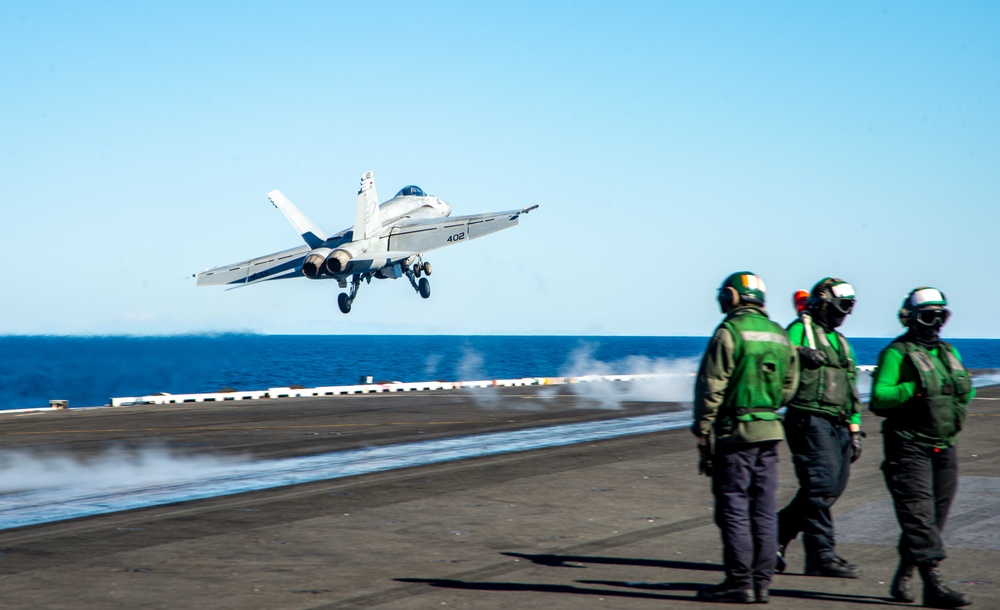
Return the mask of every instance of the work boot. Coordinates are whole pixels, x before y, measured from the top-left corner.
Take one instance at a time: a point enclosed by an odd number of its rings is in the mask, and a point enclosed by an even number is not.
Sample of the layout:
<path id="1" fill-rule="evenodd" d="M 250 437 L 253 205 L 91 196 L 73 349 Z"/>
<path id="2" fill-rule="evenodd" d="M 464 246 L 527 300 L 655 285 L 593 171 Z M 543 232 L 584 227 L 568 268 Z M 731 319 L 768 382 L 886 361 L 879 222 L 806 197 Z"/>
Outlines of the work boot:
<path id="1" fill-rule="evenodd" d="M 749 604 L 754 603 L 754 591 L 749 588 L 739 588 L 728 580 L 717 585 L 703 589 L 698 592 L 697 598 L 699 601 Z"/>
<path id="2" fill-rule="evenodd" d="M 972 603 L 971 597 L 949 588 L 944 584 L 936 562 L 918 566 L 924 584 L 923 599 L 925 607 L 950 609 L 965 606 Z"/>
<path id="3" fill-rule="evenodd" d="M 900 562 L 890 588 L 890 594 L 892 598 L 900 602 L 911 603 L 915 601 L 915 597 L 913 585 L 913 580 L 915 565 L 909 560 L 901 557 Z"/>
<path id="4" fill-rule="evenodd" d="M 776 562 L 775 567 L 775 571 L 779 573 L 784 573 L 787 568 L 787 561 L 785 557 L 786 545 L 779 544 L 777 551 Z"/>
<path id="5" fill-rule="evenodd" d="M 858 566 L 849 563 L 839 556 L 835 556 L 817 563 L 807 562 L 805 574 L 809 576 L 815 576 L 856 579 L 861 576 L 861 570 Z"/>
<path id="6" fill-rule="evenodd" d="M 769 603 L 769 590 L 767 586 L 762 586 L 754 585 L 754 603 Z"/>

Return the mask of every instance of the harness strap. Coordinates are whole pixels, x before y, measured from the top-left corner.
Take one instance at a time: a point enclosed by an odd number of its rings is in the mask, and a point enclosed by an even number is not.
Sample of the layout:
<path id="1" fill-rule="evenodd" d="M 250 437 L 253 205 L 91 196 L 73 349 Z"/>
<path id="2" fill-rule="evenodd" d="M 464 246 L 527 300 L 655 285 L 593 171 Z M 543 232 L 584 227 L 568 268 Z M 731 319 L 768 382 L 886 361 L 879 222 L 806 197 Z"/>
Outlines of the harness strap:
<path id="1" fill-rule="evenodd" d="M 750 408 L 741 408 L 736 410 L 736 415 L 739 416 L 747 415 L 757 413 L 772 413 L 776 411 L 776 409 L 768 407 L 752 407 Z"/>

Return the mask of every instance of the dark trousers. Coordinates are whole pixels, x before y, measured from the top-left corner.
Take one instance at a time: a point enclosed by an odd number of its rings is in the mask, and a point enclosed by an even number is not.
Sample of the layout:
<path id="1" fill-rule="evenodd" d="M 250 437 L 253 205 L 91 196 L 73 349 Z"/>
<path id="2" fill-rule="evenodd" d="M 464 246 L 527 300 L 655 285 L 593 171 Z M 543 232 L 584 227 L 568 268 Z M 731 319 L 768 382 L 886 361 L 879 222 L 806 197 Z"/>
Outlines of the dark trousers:
<path id="1" fill-rule="evenodd" d="M 797 494 L 779 514 L 779 544 L 786 545 L 802 532 L 807 564 L 820 564 L 836 556 L 834 525 L 831 508 L 846 488 L 850 472 L 850 459 L 852 455 L 850 430 L 847 425 L 836 420 L 800 409 L 789 408 L 784 421 L 787 441 L 792 454 L 799 487 Z"/>
<path id="2" fill-rule="evenodd" d="M 902 531 L 899 544 L 899 553 L 902 558 L 918 565 L 934 563 L 947 557 L 943 545 L 943 534 L 950 507 L 958 488 L 958 463 L 956 447 L 938 449 L 903 439 L 890 431 L 884 434 L 885 459 L 882 468 L 888 489 L 893 497 L 896 515 Z"/>
<path id="3" fill-rule="evenodd" d="M 723 545 L 723 560 L 728 582 L 734 588 L 768 587 L 774 574 L 777 547 L 776 526 L 778 463 L 777 440 L 759 443 L 732 445 L 722 442 L 717 444 L 714 462 L 713 490 L 715 497 L 715 519 L 720 529 Z"/>

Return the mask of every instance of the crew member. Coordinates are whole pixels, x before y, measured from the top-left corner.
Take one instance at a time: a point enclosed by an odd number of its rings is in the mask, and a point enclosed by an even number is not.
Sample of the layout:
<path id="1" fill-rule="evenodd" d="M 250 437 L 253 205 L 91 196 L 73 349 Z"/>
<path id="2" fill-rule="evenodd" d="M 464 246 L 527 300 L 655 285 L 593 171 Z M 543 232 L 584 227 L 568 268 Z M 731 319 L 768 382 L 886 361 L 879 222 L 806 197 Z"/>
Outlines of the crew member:
<path id="1" fill-rule="evenodd" d="M 779 526 L 777 571 L 783 572 L 786 566 L 785 553 L 788 544 L 802 532 L 805 551 L 805 574 L 812 576 L 858 578 L 862 570 L 837 555 L 831 508 L 846 488 L 852 463 L 862 455 L 860 401 L 856 385 L 856 362 L 854 352 L 843 334 L 836 330 L 852 311 L 856 301 L 854 288 L 842 279 L 828 277 L 821 280 L 812 289 L 804 311 L 788 328 L 789 337 L 799 355 L 800 381 L 795 397 L 788 403 L 784 427 L 800 487 L 795 497 L 779 514 Z"/>
<path id="2" fill-rule="evenodd" d="M 716 522 L 721 531 L 726 578 L 724 582 L 699 592 L 698 599 L 705 601 L 739 603 L 767 603 L 776 560 L 777 533 L 776 529 L 778 444 L 784 437 L 781 421 L 775 411 L 793 396 L 798 380 L 797 357 L 784 330 L 769 319 L 765 309 L 765 287 L 760 278 L 748 271 L 729 275 L 720 288 L 718 298 L 721 309 L 726 316 L 713 335 L 703 356 L 695 386 L 693 431 L 700 455 L 699 472 L 712 477 Z M 711 438 L 714 431 L 715 451 L 713 456 Z"/>
<path id="3" fill-rule="evenodd" d="M 937 565 L 947 556 L 943 547 L 943 534 L 948 513 L 958 487 L 958 462 L 956 438 L 966 418 L 966 406 L 975 394 L 970 374 L 964 366 L 957 350 L 939 337 L 940 330 L 950 316 L 945 295 L 935 288 L 921 287 L 909 292 L 897 315 L 907 331 L 881 352 L 873 382 L 871 412 L 885 418 L 882 428 L 885 458 L 882 467 L 886 484 L 893 498 L 896 515 L 901 528 L 899 545 L 900 563 L 890 588 L 891 597 L 904 602 L 914 602 L 913 577 L 915 567 L 923 579 L 923 600 L 925 607 L 956 608 L 972 603 L 969 596 L 945 586 Z"/>

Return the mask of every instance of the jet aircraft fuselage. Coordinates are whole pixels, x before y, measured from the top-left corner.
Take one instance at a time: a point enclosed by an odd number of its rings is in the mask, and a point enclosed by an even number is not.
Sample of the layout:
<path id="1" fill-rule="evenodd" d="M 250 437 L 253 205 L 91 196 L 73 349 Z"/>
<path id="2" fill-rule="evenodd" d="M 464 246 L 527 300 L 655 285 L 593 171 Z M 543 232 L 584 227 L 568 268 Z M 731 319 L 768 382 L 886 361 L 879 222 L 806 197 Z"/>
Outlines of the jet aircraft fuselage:
<path id="1" fill-rule="evenodd" d="M 430 275 L 431 267 L 422 258 L 424 252 L 479 237 L 516 225 L 520 214 L 536 209 L 537 205 L 516 210 L 451 218 L 451 206 L 443 200 L 425 193 L 415 185 L 406 186 L 388 201 L 378 205 L 373 173 L 367 171 L 362 177 L 357 203 L 354 226 L 328 237 L 277 189 L 268 193 L 269 199 L 286 217 L 303 239 L 306 245 L 265 256 L 210 269 L 197 274 L 197 285 L 227 285 L 236 287 L 267 280 L 291 278 L 303 276 L 312 279 L 336 279 L 342 289 L 351 283 L 351 294 L 341 294 L 338 302 L 341 310 L 348 314 L 362 280 L 409 278 L 411 285 L 424 299 L 430 295 L 429 281 L 420 275 Z"/>

